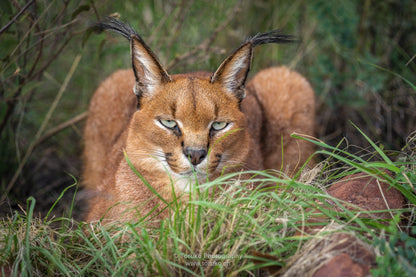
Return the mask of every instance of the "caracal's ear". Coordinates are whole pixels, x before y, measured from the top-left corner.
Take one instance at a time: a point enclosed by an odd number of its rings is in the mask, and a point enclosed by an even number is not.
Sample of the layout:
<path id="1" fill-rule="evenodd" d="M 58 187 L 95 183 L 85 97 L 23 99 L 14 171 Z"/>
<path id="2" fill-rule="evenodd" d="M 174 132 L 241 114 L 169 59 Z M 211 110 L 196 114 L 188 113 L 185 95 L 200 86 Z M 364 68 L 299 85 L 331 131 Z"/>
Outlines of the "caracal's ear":
<path id="1" fill-rule="evenodd" d="M 120 34 L 130 41 L 132 61 L 132 64 L 136 81 L 135 85 L 133 89 L 139 101 L 142 94 L 153 94 L 154 88 L 165 82 L 171 81 L 171 78 L 165 69 L 161 65 L 156 56 L 146 44 L 137 32 L 127 23 L 113 17 L 108 17 L 91 27 L 98 32 L 105 30 L 110 30 Z"/>
<path id="2" fill-rule="evenodd" d="M 211 82 L 221 83 L 228 91 L 236 96 L 240 101 L 244 99 L 245 95 L 245 91 L 244 86 L 251 64 L 252 54 L 252 45 L 249 43 L 244 43 L 226 59 L 222 63 L 211 78 Z"/>
<path id="3" fill-rule="evenodd" d="M 245 87 L 244 87 L 247 76 L 251 66 L 252 58 L 253 48 L 258 45 L 270 43 L 286 43 L 293 42 L 294 40 L 293 36 L 281 34 L 277 29 L 266 33 L 260 33 L 248 39 L 227 58 L 222 63 L 211 78 L 211 83 L 219 83 L 223 85 L 225 89 L 234 95 L 241 102 L 245 96 Z"/>
<path id="4" fill-rule="evenodd" d="M 143 94 L 152 94 L 155 87 L 159 86 L 164 83 L 172 80 L 167 72 L 162 66 L 155 55 L 150 49 L 143 41 L 140 36 L 132 35 L 130 40 L 131 44 L 131 48 L 132 64 L 136 81 L 134 89 L 135 94 L 139 97 Z"/>

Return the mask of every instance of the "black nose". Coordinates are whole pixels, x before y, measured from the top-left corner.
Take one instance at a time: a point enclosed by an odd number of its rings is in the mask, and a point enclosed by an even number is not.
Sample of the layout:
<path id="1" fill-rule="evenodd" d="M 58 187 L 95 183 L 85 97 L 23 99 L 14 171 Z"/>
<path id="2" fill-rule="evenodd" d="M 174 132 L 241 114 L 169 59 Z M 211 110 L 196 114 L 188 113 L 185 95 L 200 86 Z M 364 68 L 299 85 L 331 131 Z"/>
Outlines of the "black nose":
<path id="1" fill-rule="evenodd" d="M 189 159 L 191 163 L 195 166 L 201 163 L 206 156 L 207 155 L 207 151 L 205 149 L 195 148 L 194 148 L 189 147 L 184 149 L 184 155 Z"/>

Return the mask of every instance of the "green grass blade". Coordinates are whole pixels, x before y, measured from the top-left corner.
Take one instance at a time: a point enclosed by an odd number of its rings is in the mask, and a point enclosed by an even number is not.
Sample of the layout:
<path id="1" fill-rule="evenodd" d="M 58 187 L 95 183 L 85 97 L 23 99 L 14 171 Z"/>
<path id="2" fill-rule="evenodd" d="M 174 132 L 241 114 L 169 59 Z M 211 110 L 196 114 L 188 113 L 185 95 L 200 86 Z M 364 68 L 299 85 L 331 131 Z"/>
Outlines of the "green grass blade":
<path id="1" fill-rule="evenodd" d="M 363 132 L 357 127 L 354 123 L 350 122 L 361 134 L 370 144 L 377 152 L 383 159 L 385 162 L 392 166 L 394 166 L 393 162 L 389 159 L 385 153 Z"/>
<path id="2" fill-rule="evenodd" d="M 26 219 L 26 230 L 24 242 L 24 246 L 25 248 L 23 254 L 23 262 L 22 273 L 27 274 L 32 277 L 32 273 L 31 252 L 31 243 L 30 238 L 33 216 L 34 209 L 36 201 L 33 197 L 29 197 L 27 200 L 28 211 Z"/>
<path id="3" fill-rule="evenodd" d="M 65 192 L 74 187 L 77 187 L 78 185 L 77 181 L 76 183 L 73 184 L 65 188 L 58 197 L 57 199 L 51 207 L 48 212 L 46 216 L 45 215 L 44 223 L 46 223 L 50 215 L 54 208 L 57 204 L 62 198 L 64 196 Z"/>

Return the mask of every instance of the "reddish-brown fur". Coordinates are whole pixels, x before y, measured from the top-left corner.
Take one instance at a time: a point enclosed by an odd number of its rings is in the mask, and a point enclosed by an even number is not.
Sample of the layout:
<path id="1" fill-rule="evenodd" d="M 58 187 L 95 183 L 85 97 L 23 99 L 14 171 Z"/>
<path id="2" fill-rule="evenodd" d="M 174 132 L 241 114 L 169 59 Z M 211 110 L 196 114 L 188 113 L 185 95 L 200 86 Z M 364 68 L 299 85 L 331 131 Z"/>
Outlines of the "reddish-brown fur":
<path id="1" fill-rule="evenodd" d="M 118 70 L 102 83 L 93 96 L 85 129 L 84 172 L 84 184 L 92 193 L 87 221 L 93 221 L 102 218 L 112 221 L 137 220 L 155 209 L 154 214 L 161 212 L 166 205 L 146 186 L 127 164 L 123 151 L 137 170 L 160 196 L 170 202 L 173 198 L 173 189 L 178 196 L 189 191 L 195 180 L 193 171 L 197 172 L 199 183 L 216 178 L 223 173 L 245 170 L 276 169 L 291 173 L 312 154 L 313 148 L 309 143 L 289 137 L 294 132 L 312 135 L 314 122 L 314 94 L 309 84 L 301 75 L 284 67 L 272 67 L 259 72 L 247 83 L 244 96 L 244 84 L 251 60 L 251 45 L 246 43 L 230 56 L 220 67 L 214 75 L 203 72 L 168 76 L 145 43 L 132 37 L 133 70 Z M 169 210 L 165 210 L 157 218 L 166 217 Z M 132 91 L 134 86 L 137 98 Z"/>

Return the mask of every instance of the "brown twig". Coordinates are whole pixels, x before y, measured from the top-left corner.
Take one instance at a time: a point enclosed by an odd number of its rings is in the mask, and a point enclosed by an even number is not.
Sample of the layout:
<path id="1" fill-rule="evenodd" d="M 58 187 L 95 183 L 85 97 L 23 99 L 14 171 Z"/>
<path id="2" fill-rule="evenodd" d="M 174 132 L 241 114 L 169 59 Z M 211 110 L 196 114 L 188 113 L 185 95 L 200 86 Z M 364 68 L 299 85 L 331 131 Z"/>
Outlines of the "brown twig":
<path id="1" fill-rule="evenodd" d="M 35 144 L 36 146 L 42 143 L 50 137 L 71 126 L 83 120 L 87 117 L 88 113 L 89 112 L 84 112 L 68 120 L 49 130 L 35 142 Z"/>
<path id="2" fill-rule="evenodd" d="M 69 36 L 61 45 L 59 49 L 53 53 L 53 54 L 45 64 L 37 71 L 33 73 L 33 79 L 35 79 L 41 75 L 49 66 L 52 62 L 56 60 L 57 56 L 62 52 L 72 38 L 72 36 Z"/>
<path id="3" fill-rule="evenodd" d="M 94 0 L 90 1 L 93 11 L 96 17 L 98 22 L 102 19 L 101 18 L 96 8 L 94 1 L 92 1 Z"/>
<path id="4" fill-rule="evenodd" d="M 45 36 L 44 34 L 40 34 L 40 39 L 37 41 L 39 41 L 38 50 L 39 48 L 38 53 L 36 57 L 28 74 L 27 74 L 29 78 L 33 73 L 37 65 L 43 54 L 43 45 Z M 39 22 L 35 23 L 38 24 L 38 23 Z"/>
<path id="5" fill-rule="evenodd" d="M 0 35 L 8 29 L 23 13 L 25 10 L 35 2 L 35 0 L 32 0 L 26 4 L 9 22 L 4 26 L 0 29 Z"/>
<path id="6" fill-rule="evenodd" d="M 416 53 L 414 56 L 413 54 L 413 58 L 412 56 L 409 61 L 405 64 L 406 68 L 416 57 Z"/>

